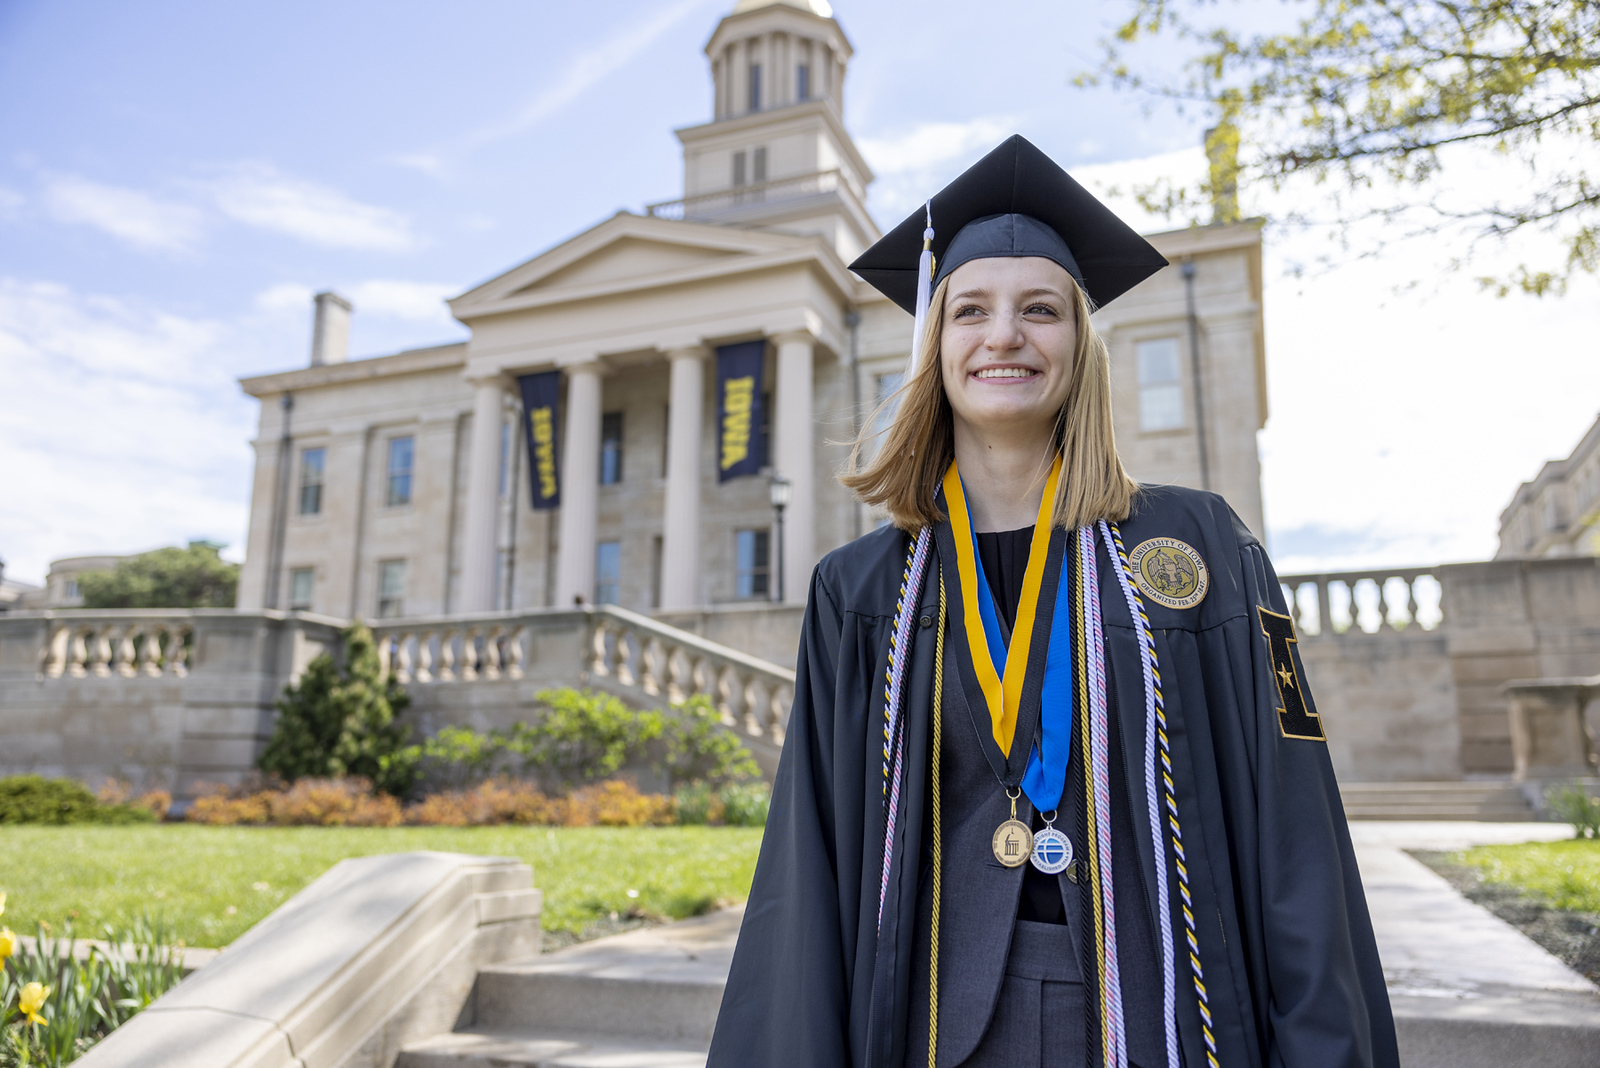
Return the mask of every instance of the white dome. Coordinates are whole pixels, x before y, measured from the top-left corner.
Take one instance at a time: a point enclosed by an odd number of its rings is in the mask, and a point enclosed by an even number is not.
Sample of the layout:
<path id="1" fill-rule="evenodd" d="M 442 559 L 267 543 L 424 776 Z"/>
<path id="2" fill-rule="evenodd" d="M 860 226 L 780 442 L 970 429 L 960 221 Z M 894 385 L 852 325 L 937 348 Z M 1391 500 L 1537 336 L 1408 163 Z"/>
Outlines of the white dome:
<path id="1" fill-rule="evenodd" d="M 781 5 L 788 6 L 809 12 L 825 18 L 831 18 L 833 14 L 830 4 L 825 0 L 738 0 L 731 14 L 735 15 L 757 10 L 765 7 Z"/>

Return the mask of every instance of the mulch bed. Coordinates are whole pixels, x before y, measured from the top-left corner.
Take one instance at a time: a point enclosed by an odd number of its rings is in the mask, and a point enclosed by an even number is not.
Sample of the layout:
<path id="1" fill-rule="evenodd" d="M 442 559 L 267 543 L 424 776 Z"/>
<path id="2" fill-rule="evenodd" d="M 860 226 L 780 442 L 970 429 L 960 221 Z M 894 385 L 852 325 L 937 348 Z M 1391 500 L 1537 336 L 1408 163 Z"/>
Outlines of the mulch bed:
<path id="1" fill-rule="evenodd" d="M 1548 952 L 1593 982 L 1600 984 L 1600 914 L 1559 909 L 1511 885 L 1484 881 L 1481 868 L 1455 862 L 1453 851 L 1407 850 L 1410 854 L 1445 879 L 1468 900 L 1480 905 L 1505 922 L 1515 927 Z"/>

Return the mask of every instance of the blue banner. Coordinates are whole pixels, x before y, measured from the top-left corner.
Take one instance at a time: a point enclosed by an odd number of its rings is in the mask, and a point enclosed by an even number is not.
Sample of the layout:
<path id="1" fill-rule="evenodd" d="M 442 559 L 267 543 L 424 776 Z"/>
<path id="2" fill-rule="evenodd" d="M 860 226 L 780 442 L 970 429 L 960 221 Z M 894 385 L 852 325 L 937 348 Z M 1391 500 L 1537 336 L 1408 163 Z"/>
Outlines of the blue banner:
<path id="1" fill-rule="evenodd" d="M 548 510 L 558 508 L 560 504 L 557 409 L 560 392 L 561 375 L 558 370 L 519 377 L 517 381 L 523 402 L 524 414 L 523 421 L 531 486 L 530 503 L 533 510 Z"/>
<path id="2" fill-rule="evenodd" d="M 766 349 L 764 340 L 717 347 L 718 447 L 719 481 L 759 473 L 766 459 L 766 443 L 763 439 L 763 401 L 762 380 Z"/>

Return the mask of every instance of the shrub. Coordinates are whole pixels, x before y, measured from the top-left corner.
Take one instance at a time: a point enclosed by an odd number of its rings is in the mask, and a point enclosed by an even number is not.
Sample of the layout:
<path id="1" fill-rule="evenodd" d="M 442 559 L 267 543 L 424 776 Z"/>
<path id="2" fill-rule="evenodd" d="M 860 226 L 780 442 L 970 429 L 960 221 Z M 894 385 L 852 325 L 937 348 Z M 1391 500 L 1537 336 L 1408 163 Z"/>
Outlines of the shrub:
<path id="1" fill-rule="evenodd" d="M 754 783 L 732 784 L 723 787 L 719 795 L 724 808 L 723 821 L 730 826 L 765 826 L 770 806 L 770 790 L 763 781 Z"/>
<path id="2" fill-rule="evenodd" d="M 34 774 L 0 778 L 0 824 L 43 824 L 60 825 L 83 824 L 119 824 L 153 822 L 157 817 L 148 809 L 129 805 L 103 803 L 81 783 L 71 779 L 46 779 Z"/>
<path id="3" fill-rule="evenodd" d="M 662 795 L 640 793 L 632 783 L 620 780 L 613 780 L 575 791 L 566 800 L 562 824 L 571 827 L 599 825 L 628 827 L 669 825 L 675 822 L 672 798 Z"/>
<path id="4" fill-rule="evenodd" d="M 759 775 L 759 768 L 745 745 L 733 732 L 723 728 L 717 710 L 705 695 L 697 695 L 676 706 L 664 718 L 663 736 L 666 744 L 666 756 L 662 766 L 672 787 L 684 782 L 702 781 L 716 787 L 735 780 L 752 779 Z"/>
<path id="5" fill-rule="evenodd" d="M 716 792 L 709 784 L 702 782 L 691 782 L 678 787 L 673 798 L 678 821 L 681 825 L 706 825 L 721 820 L 723 808 L 722 803 Z"/>
<path id="6" fill-rule="evenodd" d="M 156 821 L 164 820 L 171 808 L 172 798 L 170 791 L 159 789 L 146 792 L 137 796 L 133 796 L 131 784 L 123 781 L 109 781 L 102 786 L 97 795 L 99 802 L 106 805 L 124 805 L 150 812 Z"/>
<path id="7" fill-rule="evenodd" d="M 318 655 L 308 666 L 299 683 L 288 686 L 277 704 L 279 716 L 272 738 L 258 761 L 258 768 L 292 783 L 301 778 L 337 778 L 357 776 L 371 780 L 380 790 L 398 796 L 408 792 L 416 776 L 416 749 L 405 745 L 408 729 L 395 721 L 409 704 L 409 697 L 392 676 L 383 677 L 371 631 L 358 621 L 344 632 L 344 665 L 342 669 L 329 654 Z"/>
<path id="8" fill-rule="evenodd" d="M 504 824 L 559 824 L 564 816 L 564 802 L 550 800 L 530 783 L 506 779 L 498 779 L 478 784 L 472 788 L 433 794 L 406 808 L 404 817 L 407 824 L 430 826 L 480 826 Z"/>
<path id="9" fill-rule="evenodd" d="M 1546 799 L 1551 813 L 1562 822 L 1571 823 L 1575 829 L 1575 837 L 1581 839 L 1600 839 L 1600 797 L 1591 796 L 1583 787 L 1576 785 L 1567 785 L 1547 790 Z"/>
<path id="10" fill-rule="evenodd" d="M 635 710 L 611 695 L 563 688 L 541 691 L 536 697 L 547 709 L 535 728 L 524 728 L 518 736 L 530 763 L 537 767 L 548 784 L 560 790 L 606 778 L 616 773 L 632 757 L 641 754 L 647 743 L 663 734 L 664 722 L 660 712 Z"/>
<path id="11" fill-rule="evenodd" d="M 217 825 L 334 826 L 366 826 L 389 827 L 400 825 L 403 817 L 400 802 L 391 795 L 375 792 L 372 783 L 364 778 L 354 777 L 340 780 L 302 778 L 285 790 L 263 790 L 232 796 L 220 791 L 197 798 L 187 814 L 190 821 Z"/>

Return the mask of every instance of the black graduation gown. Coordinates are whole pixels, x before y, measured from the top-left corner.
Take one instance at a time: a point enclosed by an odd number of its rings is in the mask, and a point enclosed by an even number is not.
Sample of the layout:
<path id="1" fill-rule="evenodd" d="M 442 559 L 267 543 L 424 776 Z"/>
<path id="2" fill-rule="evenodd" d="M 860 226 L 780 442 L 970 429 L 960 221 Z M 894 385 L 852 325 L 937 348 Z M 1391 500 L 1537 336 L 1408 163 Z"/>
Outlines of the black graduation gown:
<path id="1" fill-rule="evenodd" d="M 1175 537 L 1197 550 L 1210 570 L 1210 589 L 1198 605 L 1180 611 L 1146 600 L 1163 682 L 1180 816 L 1219 1063 L 1226 1068 L 1398 1068 L 1394 1025 L 1358 872 L 1326 744 L 1284 732 L 1272 656 L 1258 609 L 1288 615 L 1277 577 L 1261 546 L 1218 495 L 1173 487 L 1145 487 L 1120 530 L 1128 550 L 1153 537 Z M 884 830 L 881 759 L 885 665 L 909 535 L 886 527 L 828 554 L 813 574 L 799 652 L 794 701 L 757 868 L 708 1060 L 708 1068 L 798 1068 L 805 1065 L 889 1068 L 904 1057 L 924 834 L 934 647 L 932 627 L 915 627 L 906 697 L 907 762 L 888 891 L 880 929 L 877 920 Z M 1137 633 L 1102 547 L 1100 572 L 1107 661 L 1126 750 L 1143 760 L 1145 715 Z M 1179 956 L 1177 1004 L 1180 1040 L 1190 1068 L 1206 1065 L 1199 1014 L 1175 917 Z M 1134 821 L 1150 894 L 1156 885 L 1148 823 Z M 931 564 L 917 616 L 937 619 L 938 573 Z M 1135 811 L 1145 810 L 1143 773 L 1127 777 Z"/>

